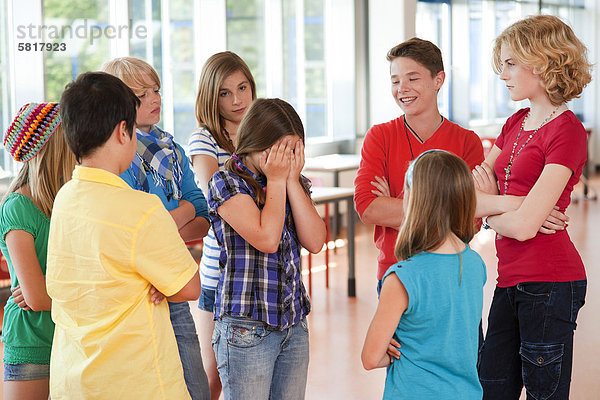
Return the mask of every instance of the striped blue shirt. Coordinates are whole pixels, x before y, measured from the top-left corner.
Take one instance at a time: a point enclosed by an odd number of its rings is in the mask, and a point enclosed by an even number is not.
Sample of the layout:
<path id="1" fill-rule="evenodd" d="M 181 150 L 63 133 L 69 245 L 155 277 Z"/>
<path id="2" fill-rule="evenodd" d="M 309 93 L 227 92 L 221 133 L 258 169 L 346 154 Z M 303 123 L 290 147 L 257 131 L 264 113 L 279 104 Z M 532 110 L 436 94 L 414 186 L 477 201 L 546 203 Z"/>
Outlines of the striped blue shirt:
<path id="1" fill-rule="evenodd" d="M 212 226 L 203 240 L 203 250 L 200 265 L 200 272 L 203 289 L 216 290 L 220 275 L 219 266 L 219 260 L 221 249 L 215 237 Z M 191 135 L 188 141 L 188 153 L 190 157 L 197 155 L 204 155 L 212 157 L 217 160 L 219 170 L 223 169 L 225 162 L 230 158 L 230 154 L 218 145 L 216 141 L 208 130 L 204 128 L 197 128 Z M 197 179 L 196 180 L 197 184 L 200 185 Z"/>
<path id="2" fill-rule="evenodd" d="M 215 308 L 215 318 L 218 319 L 225 315 L 246 317 L 261 321 L 276 329 L 283 330 L 295 325 L 310 312 L 310 302 L 301 279 L 300 246 L 296 232 L 289 202 L 286 202 L 286 218 L 278 250 L 274 253 L 263 253 L 252 246 L 218 215 L 217 210 L 225 201 L 240 193 L 253 197 L 252 190 L 242 178 L 228 171 L 219 171 L 210 179 L 208 200 L 210 217 L 217 241 L 222 245 L 220 261 L 222 272 L 218 285 Z M 266 177 L 254 175 L 242 162 L 238 162 L 239 167 L 254 176 L 262 187 L 266 187 Z"/>

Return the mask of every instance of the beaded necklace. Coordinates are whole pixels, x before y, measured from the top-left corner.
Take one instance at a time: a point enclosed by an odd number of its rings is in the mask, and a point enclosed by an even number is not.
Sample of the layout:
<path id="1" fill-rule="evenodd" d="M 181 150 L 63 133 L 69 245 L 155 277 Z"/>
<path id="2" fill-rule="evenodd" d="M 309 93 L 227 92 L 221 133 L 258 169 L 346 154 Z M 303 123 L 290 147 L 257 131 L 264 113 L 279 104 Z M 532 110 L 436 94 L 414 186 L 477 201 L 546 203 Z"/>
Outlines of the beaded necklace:
<path id="1" fill-rule="evenodd" d="M 515 155 L 515 152 L 518 142 L 520 136 L 524 129 L 524 126 L 530 115 L 530 110 L 524 119 L 522 123 L 519 131 L 514 142 L 508 164 L 504 169 L 505 173 L 504 190 L 504 195 L 506 195 L 508 190 L 508 180 L 511 175 L 511 168 L 514 161 L 521 151 L 528 143 L 541 127 L 545 125 L 556 113 L 563 103 L 561 103 L 546 117 L 540 125 L 530 134 L 526 140 L 520 147 Z"/>

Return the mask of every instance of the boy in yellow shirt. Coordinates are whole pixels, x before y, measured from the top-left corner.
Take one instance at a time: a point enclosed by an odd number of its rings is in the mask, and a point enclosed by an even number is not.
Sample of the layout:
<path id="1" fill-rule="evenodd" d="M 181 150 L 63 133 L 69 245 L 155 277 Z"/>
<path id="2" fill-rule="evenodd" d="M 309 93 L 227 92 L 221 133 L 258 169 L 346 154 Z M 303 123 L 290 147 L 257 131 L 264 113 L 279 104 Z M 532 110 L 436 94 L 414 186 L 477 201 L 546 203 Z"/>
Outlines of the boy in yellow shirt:
<path id="1" fill-rule="evenodd" d="M 50 391 L 52 399 L 189 399 L 167 305 L 162 299 L 161 292 L 172 303 L 197 299 L 200 292 L 198 268 L 181 238 L 174 221 L 156 196 L 131 189 L 119 176 L 130 164 L 136 152 L 135 120 L 139 99 L 120 79 L 101 72 L 90 72 L 81 75 L 67 87 L 61 98 L 61 112 L 67 142 L 80 164 L 75 169 L 72 180 L 63 185 L 55 200 L 49 233 L 47 280 L 48 293 L 52 299 L 52 316 L 56 325 L 50 365 Z"/>

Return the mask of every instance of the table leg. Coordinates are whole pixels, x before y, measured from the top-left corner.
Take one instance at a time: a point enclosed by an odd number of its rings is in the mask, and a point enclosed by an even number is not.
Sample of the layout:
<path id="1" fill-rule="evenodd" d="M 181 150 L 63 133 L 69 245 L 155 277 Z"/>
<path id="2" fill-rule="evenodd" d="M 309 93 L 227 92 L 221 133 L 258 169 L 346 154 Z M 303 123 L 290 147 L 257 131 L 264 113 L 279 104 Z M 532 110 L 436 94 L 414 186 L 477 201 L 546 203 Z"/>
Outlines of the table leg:
<path id="1" fill-rule="evenodd" d="M 347 200 L 347 239 L 348 243 L 347 247 L 348 255 L 348 297 L 356 297 L 355 267 L 355 230 L 353 212 L 354 214 L 353 199 L 352 197 Z"/>
<path id="2" fill-rule="evenodd" d="M 340 229 L 340 225 L 339 202 L 337 201 L 333 204 L 334 207 L 332 219 L 333 233 L 333 238 L 334 244 L 337 239 L 339 234 Z M 339 171 L 335 171 L 333 175 L 333 187 L 339 187 Z M 338 247 L 334 246 L 334 253 L 337 253 L 337 248 Z"/>

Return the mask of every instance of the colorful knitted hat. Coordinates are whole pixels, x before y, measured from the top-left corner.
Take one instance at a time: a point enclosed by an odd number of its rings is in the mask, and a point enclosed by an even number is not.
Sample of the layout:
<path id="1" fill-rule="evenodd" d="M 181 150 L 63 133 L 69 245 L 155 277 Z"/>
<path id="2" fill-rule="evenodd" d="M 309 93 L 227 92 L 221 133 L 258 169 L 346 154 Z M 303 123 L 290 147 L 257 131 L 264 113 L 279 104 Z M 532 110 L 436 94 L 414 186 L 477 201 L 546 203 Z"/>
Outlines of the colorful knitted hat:
<path id="1" fill-rule="evenodd" d="M 6 133 L 4 139 L 4 144 L 5 148 L 11 155 L 15 161 L 25 162 L 29 160 L 37 154 L 49 139 L 61 122 L 58 103 L 28 103 L 20 109 Z"/>

